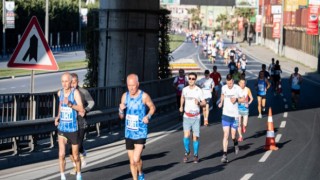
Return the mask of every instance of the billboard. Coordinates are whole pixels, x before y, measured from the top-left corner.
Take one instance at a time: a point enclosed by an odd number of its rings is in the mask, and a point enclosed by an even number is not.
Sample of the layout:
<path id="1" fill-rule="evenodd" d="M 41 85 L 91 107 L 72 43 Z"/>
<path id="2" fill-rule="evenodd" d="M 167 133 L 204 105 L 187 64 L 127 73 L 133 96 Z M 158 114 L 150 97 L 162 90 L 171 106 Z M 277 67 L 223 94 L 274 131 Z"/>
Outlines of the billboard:
<path id="1" fill-rule="evenodd" d="M 318 6 L 316 6 L 310 5 L 308 8 L 308 15 L 307 30 L 306 29 L 307 34 L 312 35 L 318 35 L 318 17 L 319 15 L 318 10 Z"/>
<path id="2" fill-rule="evenodd" d="M 280 25 L 281 19 L 281 15 L 279 14 L 274 14 L 273 17 L 273 26 L 272 37 L 278 39 L 276 38 L 280 38 L 281 36 L 281 29 Z"/>

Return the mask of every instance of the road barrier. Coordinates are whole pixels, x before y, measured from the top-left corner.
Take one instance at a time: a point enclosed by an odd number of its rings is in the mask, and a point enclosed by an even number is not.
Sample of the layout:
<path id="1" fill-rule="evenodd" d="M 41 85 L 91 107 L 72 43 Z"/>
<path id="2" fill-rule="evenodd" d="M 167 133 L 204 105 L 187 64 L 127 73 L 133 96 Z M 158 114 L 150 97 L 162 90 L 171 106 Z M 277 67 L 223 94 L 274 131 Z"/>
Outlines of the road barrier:
<path id="1" fill-rule="evenodd" d="M 1 115 L 0 132 L 0 150 L 6 149 L 13 152 L 13 154 L 19 154 L 20 148 L 23 145 L 27 144 L 31 152 L 37 147 L 39 140 L 49 140 L 50 147 L 54 147 L 56 136 L 56 128 L 54 125 L 54 118 L 57 112 L 58 104 L 57 92 L 50 92 L 48 93 L 36 93 L 32 94 L 28 93 L 12 94 L 0 95 L 0 111 Z M 109 131 L 115 128 L 122 128 L 123 124 L 118 120 L 118 106 L 119 106 L 122 94 L 126 91 L 126 86 L 109 86 L 107 87 L 91 88 L 89 91 L 95 101 L 95 106 L 93 111 L 88 113 L 87 119 L 89 128 L 89 130 L 96 132 L 99 137 L 101 128 L 105 128 Z M 157 80 L 140 83 L 140 88 L 151 96 L 157 108 L 156 115 L 153 117 L 161 116 L 162 114 L 176 109 L 176 104 L 175 91 L 172 87 L 172 78 L 169 79 Z"/>

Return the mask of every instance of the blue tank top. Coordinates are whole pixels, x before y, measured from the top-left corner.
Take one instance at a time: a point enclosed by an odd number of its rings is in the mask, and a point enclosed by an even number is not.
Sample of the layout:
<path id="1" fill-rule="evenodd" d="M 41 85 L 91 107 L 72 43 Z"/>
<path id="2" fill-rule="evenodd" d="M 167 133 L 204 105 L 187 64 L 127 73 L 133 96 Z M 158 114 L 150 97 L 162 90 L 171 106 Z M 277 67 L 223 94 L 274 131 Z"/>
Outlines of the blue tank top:
<path id="1" fill-rule="evenodd" d="M 65 104 L 64 103 L 64 92 L 62 88 L 60 91 L 59 103 L 60 107 L 60 119 L 58 127 L 58 130 L 62 132 L 75 132 L 78 130 L 77 119 L 77 114 L 76 110 L 73 109 L 67 106 L 69 105 Z M 76 103 L 74 97 L 74 89 L 72 89 L 68 97 L 68 99 L 72 104 L 76 105 Z"/>
<path id="2" fill-rule="evenodd" d="M 146 107 L 142 99 L 143 92 L 141 89 L 140 92 L 139 96 L 135 98 L 131 98 L 129 92 L 126 93 L 126 117 L 125 124 L 126 122 L 125 131 L 125 137 L 131 139 L 143 139 L 147 138 L 148 129 L 147 128 L 147 124 L 146 124 L 142 121 L 146 114 Z"/>
<path id="3" fill-rule="evenodd" d="M 262 79 L 258 79 L 258 90 L 257 94 L 260 95 L 264 95 L 262 96 L 266 95 L 266 91 L 267 85 L 265 81 L 265 77 L 264 79 L 260 80 Z"/>

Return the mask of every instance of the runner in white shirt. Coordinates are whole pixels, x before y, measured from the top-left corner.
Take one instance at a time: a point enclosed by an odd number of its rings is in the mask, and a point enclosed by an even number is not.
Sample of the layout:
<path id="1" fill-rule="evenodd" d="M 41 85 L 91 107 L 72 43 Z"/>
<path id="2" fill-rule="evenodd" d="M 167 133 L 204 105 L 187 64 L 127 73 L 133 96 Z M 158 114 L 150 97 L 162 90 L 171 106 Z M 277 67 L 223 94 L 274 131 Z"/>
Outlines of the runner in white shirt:
<path id="1" fill-rule="evenodd" d="M 200 80 L 199 79 L 198 85 L 202 88 L 204 99 L 206 100 L 206 104 L 203 108 L 204 124 L 206 126 L 208 126 L 209 107 L 209 103 L 210 103 L 212 99 L 212 95 L 213 89 L 215 86 L 215 84 L 212 78 L 210 78 L 210 72 L 209 70 L 205 70 L 204 75 L 206 76 Z"/>
<path id="2" fill-rule="evenodd" d="M 228 163 L 227 154 L 228 145 L 228 141 L 230 130 L 231 128 L 231 134 L 234 145 L 235 152 L 237 155 L 239 151 L 238 142 L 236 138 L 236 132 L 238 127 L 239 121 L 238 119 L 239 115 L 238 106 L 238 102 L 240 103 L 244 102 L 244 98 L 240 98 L 240 90 L 241 90 L 239 86 L 234 84 L 234 82 L 232 78 L 232 75 L 228 74 L 226 78 L 226 84 L 222 88 L 220 102 L 218 106 L 220 109 L 223 105 L 222 122 L 223 130 L 224 134 L 223 141 L 223 156 L 221 160 L 222 163 Z"/>
<path id="3" fill-rule="evenodd" d="M 185 155 L 183 161 L 186 163 L 188 160 L 190 152 L 189 143 L 190 145 L 190 133 L 192 129 L 193 138 L 194 156 L 194 163 L 198 163 L 198 155 L 199 143 L 198 139 L 200 136 L 200 106 L 205 106 L 205 99 L 204 99 L 202 90 L 197 86 L 195 84 L 197 76 L 197 74 L 193 73 L 189 73 L 188 77 L 189 81 L 189 86 L 186 87 L 182 89 L 181 103 L 179 111 L 182 112 L 184 111 L 183 119 L 183 123 L 184 137 L 183 142 L 185 150 Z M 184 108 L 183 107 L 184 104 Z"/>

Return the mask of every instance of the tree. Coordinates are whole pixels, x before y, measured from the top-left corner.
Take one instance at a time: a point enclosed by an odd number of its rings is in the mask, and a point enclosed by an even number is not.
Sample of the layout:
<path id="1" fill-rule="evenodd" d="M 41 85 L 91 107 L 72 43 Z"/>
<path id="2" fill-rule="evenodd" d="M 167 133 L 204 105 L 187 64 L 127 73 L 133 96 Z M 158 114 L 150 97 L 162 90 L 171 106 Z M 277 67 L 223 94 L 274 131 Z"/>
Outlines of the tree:
<path id="1" fill-rule="evenodd" d="M 199 29 L 200 26 L 201 28 L 202 22 L 202 21 L 200 17 L 200 6 L 197 6 L 197 8 L 187 9 L 188 14 L 191 14 L 191 22 L 190 22 L 192 26 L 192 29 Z"/>
<path id="2" fill-rule="evenodd" d="M 221 25 L 220 25 L 223 31 L 224 30 L 225 30 L 226 27 L 224 26 L 226 26 L 227 16 L 226 14 L 220 14 L 217 18 L 216 20 L 218 23 L 219 21 Z"/>

